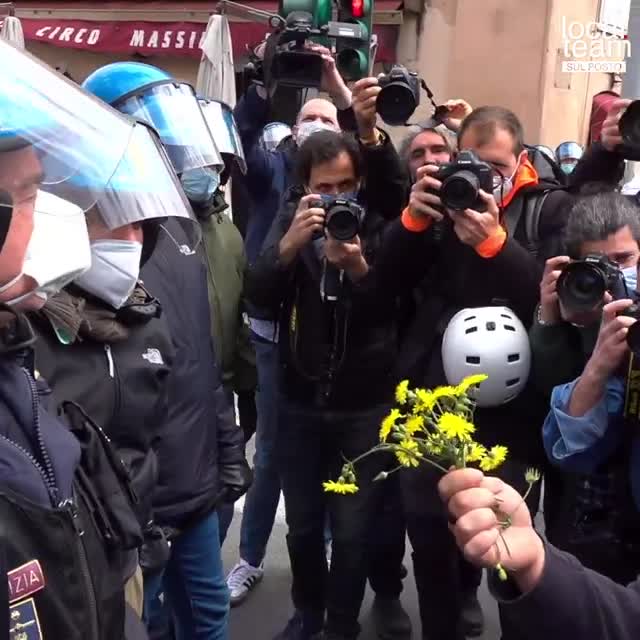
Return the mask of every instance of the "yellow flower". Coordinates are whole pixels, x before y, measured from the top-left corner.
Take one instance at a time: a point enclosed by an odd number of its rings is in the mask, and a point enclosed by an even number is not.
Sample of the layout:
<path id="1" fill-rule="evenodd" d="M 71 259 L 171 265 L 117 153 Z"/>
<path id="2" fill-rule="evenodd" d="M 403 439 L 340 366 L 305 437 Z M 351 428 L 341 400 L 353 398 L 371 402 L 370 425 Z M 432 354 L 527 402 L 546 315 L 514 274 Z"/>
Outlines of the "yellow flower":
<path id="1" fill-rule="evenodd" d="M 405 426 L 407 435 L 411 436 L 418 432 L 422 430 L 424 425 L 424 418 L 421 416 L 411 416 L 406 422 Z"/>
<path id="2" fill-rule="evenodd" d="M 381 442 L 385 442 L 390 434 L 397 421 L 401 416 L 400 411 L 396 408 L 394 408 L 387 417 L 385 417 L 382 423 L 379 436 Z"/>
<path id="3" fill-rule="evenodd" d="M 419 451 L 418 444 L 414 441 L 406 438 L 401 441 L 395 451 L 396 456 L 401 465 L 408 467 L 417 467 L 421 458 L 423 457 L 421 452 Z"/>
<path id="4" fill-rule="evenodd" d="M 471 434 L 474 433 L 475 429 L 474 425 L 458 415 L 449 412 L 445 412 L 440 417 L 438 424 L 438 429 L 446 438 L 451 440 L 456 439 L 464 441 L 471 441 Z"/>
<path id="5" fill-rule="evenodd" d="M 431 392 L 433 399 L 434 403 L 441 398 L 446 397 L 455 397 L 457 394 L 457 388 L 452 386 L 440 386 Z"/>
<path id="6" fill-rule="evenodd" d="M 467 462 L 481 462 L 487 454 L 486 448 L 482 445 L 473 441 L 467 448 L 466 459 Z"/>
<path id="7" fill-rule="evenodd" d="M 486 472 L 494 470 L 502 464 L 506 459 L 509 450 L 505 447 L 500 445 L 496 445 L 490 449 L 480 463 L 480 468 Z"/>
<path id="8" fill-rule="evenodd" d="M 484 374 L 476 374 L 465 377 L 456 388 L 457 395 L 461 395 L 466 394 L 469 389 L 476 386 L 480 384 L 488 378 L 488 376 Z"/>
<path id="9" fill-rule="evenodd" d="M 340 494 L 354 494 L 359 490 L 356 484 L 352 483 L 348 483 L 339 481 L 328 481 L 323 483 L 323 487 L 325 492 L 330 492 Z"/>
<path id="10" fill-rule="evenodd" d="M 435 403 L 435 400 L 432 392 L 421 388 L 415 390 L 416 397 L 418 402 L 414 406 L 413 410 L 414 414 L 423 411 L 432 409 Z"/>
<path id="11" fill-rule="evenodd" d="M 408 390 L 409 380 L 404 380 L 399 383 L 396 389 L 395 393 L 395 397 L 398 404 L 402 405 L 406 404 L 408 397 Z"/>

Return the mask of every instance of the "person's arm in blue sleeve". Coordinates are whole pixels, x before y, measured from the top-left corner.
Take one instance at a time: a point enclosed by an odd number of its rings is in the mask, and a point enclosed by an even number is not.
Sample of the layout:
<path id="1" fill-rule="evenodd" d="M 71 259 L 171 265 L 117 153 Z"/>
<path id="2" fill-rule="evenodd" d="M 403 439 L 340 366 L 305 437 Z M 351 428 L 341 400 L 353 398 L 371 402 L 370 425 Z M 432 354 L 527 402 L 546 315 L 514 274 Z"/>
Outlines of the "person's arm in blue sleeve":
<path id="1" fill-rule="evenodd" d="M 268 101 L 259 94 L 257 86 L 253 85 L 246 92 L 235 107 L 234 114 L 246 160 L 248 177 L 247 184 L 252 191 L 258 185 L 270 186 L 273 174 L 273 154 L 261 148 L 258 142 L 264 128 L 268 124 L 270 111 Z"/>
<path id="2" fill-rule="evenodd" d="M 623 421 L 622 416 L 625 394 L 624 381 L 618 377 L 613 377 L 607 382 L 605 392 L 599 401 L 581 416 L 571 416 L 569 406 L 572 395 L 579 379 L 572 382 L 555 387 L 552 393 L 551 408 L 543 426 L 543 439 L 547 455 L 553 464 L 568 471 L 583 473 L 590 473 L 611 455 L 620 441 L 623 431 Z"/>

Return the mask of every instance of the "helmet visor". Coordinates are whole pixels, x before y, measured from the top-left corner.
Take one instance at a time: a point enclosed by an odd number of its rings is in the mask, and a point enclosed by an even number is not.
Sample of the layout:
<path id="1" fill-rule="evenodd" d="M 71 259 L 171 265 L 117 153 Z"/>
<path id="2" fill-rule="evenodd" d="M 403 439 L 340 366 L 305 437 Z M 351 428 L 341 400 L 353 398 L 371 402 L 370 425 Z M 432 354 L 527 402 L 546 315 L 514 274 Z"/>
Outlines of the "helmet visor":
<path id="1" fill-rule="evenodd" d="M 186 84 L 162 84 L 149 87 L 139 94 L 127 97 L 116 105 L 118 109 L 136 119 L 147 123 L 156 129 L 173 165 L 176 173 L 180 174 L 187 170 L 203 167 L 223 167 L 223 162 L 208 127 L 192 87 Z"/>
<path id="2" fill-rule="evenodd" d="M 233 113 L 229 106 L 221 102 L 201 100 L 200 103 L 210 131 L 221 154 L 226 155 L 235 160 L 243 174 L 246 174 L 247 169 L 246 162 L 242 145 Z"/>
<path id="3" fill-rule="evenodd" d="M 201 239 L 200 226 L 196 220 L 169 159 L 155 131 L 143 124 L 136 122 L 130 144 L 112 179 L 95 206 L 106 227 L 112 230 L 126 225 L 143 223 L 148 220 L 174 218 L 182 225 L 190 248 L 195 250 Z"/>
<path id="4" fill-rule="evenodd" d="M 127 119 L 30 55 L 0 39 L 0 57 L 3 63 L 2 81 L 0 85 L 0 188 L 8 192 L 14 201 L 22 200 L 25 188 L 42 187 L 51 193 L 64 192 L 69 180 L 80 180 L 88 187 L 77 194 L 72 202 L 85 212 L 97 201 L 122 158 L 132 132 L 132 123 Z"/>

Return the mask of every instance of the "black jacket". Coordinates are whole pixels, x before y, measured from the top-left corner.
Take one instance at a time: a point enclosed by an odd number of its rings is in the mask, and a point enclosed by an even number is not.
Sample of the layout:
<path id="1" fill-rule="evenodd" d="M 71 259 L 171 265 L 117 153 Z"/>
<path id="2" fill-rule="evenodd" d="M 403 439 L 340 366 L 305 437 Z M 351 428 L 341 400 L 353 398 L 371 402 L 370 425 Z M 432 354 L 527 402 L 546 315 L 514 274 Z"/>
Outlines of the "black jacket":
<path id="1" fill-rule="evenodd" d="M 50 385 L 57 407 L 64 401 L 73 401 L 80 405 L 95 422 L 103 428 L 130 472 L 132 484 L 138 499 L 137 512 L 142 528 L 152 519 L 151 503 L 158 476 L 156 451 L 167 417 L 167 381 L 173 357 L 173 349 L 168 327 L 163 317 L 150 318 L 147 322 L 129 327 L 129 338 L 108 344 L 86 337 L 71 344 L 63 344 L 48 319 L 40 315 L 32 320 L 39 339 L 35 345 L 35 367 Z"/>
<path id="2" fill-rule="evenodd" d="M 389 401 L 393 388 L 393 380 L 390 374 L 396 356 L 397 342 L 395 297 L 386 300 L 369 291 L 361 291 L 345 280 L 338 303 L 323 302 L 320 291 L 321 267 L 313 244 L 305 247 L 290 268 L 282 269 L 279 264 L 279 242 L 289 228 L 302 193 L 300 187 L 293 187 L 289 191 L 264 243 L 262 252 L 247 274 L 245 294 L 253 304 L 272 311 L 279 319 L 283 393 L 293 402 L 322 406 L 340 410 L 359 409 Z M 367 174 L 362 196 L 367 212 L 360 236 L 367 261 L 373 263 L 387 221 L 398 216 L 403 203 L 406 184 L 397 154 L 386 137 L 382 146 L 363 148 Z"/>
<path id="3" fill-rule="evenodd" d="M 492 580 L 492 591 L 503 605 L 501 614 L 510 617 L 522 640 L 564 640 L 571 638 L 578 640 L 636 640 L 640 635 L 640 579 L 625 587 L 617 584 L 606 577 L 585 568 L 570 555 L 559 551 L 547 543 L 545 565 L 541 581 L 529 594 L 521 597 L 510 583 L 501 583 L 497 580 Z"/>
<path id="4" fill-rule="evenodd" d="M 83 438 L 86 444 L 93 439 L 93 445 L 81 448 L 90 456 L 82 455 L 79 442 L 62 422 L 43 410 L 39 394 L 48 395 L 48 390 L 41 380 L 37 384 L 19 359 L 10 359 L 3 355 L 0 366 L 0 625 L 12 632 L 2 638 L 19 638 L 22 631 L 29 638 L 63 638 L 67 640 L 122 640 L 124 636 L 125 606 L 121 572 L 122 550 L 111 536 L 108 541 L 104 533 L 115 531 L 109 502 L 114 493 L 101 493 L 95 481 L 105 480 L 104 469 L 92 465 L 99 458 L 105 461 L 103 443 L 99 438 Z M 127 547 L 140 542 L 140 532 L 137 524 Z M 129 503 L 120 513 L 134 523 L 135 519 Z M 108 471 L 110 481 L 116 481 L 112 469 Z"/>
<path id="5" fill-rule="evenodd" d="M 244 461 L 244 442 L 242 432 L 235 423 L 233 407 L 222 386 L 221 374 L 212 345 L 206 271 L 202 255 L 186 251 L 186 239 L 180 226 L 169 219 L 160 232 L 157 245 L 151 258 L 143 268 L 141 276 L 147 289 L 160 300 L 170 329 L 176 354 L 169 377 L 168 419 L 160 436 L 161 444 L 158 450 L 159 476 L 153 503 L 155 521 L 162 525 L 179 528 L 212 510 L 220 496 L 219 474 L 223 466 Z"/>
<path id="6" fill-rule="evenodd" d="M 441 338 L 451 317 L 462 308 L 499 304 L 511 307 L 526 327 L 530 326 L 539 295 L 539 285 L 546 257 L 558 255 L 562 246 L 562 231 L 575 198 L 564 190 L 555 190 L 548 193 L 541 211 L 538 230 L 539 242 L 537 256 L 529 250 L 525 229 L 525 215 L 521 216 L 513 234 L 507 239 L 503 248 L 494 258 L 486 259 L 479 256 L 474 249 L 460 242 L 449 219 L 423 233 L 409 232 L 398 222 L 393 225 L 377 262 L 363 286 L 375 291 L 397 291 L 409 289 L 420 282 L 420 296 L 415 317 L 405 333 L 395 375 L 396 381 L 408 378 L 414 385 L 432 387 L 446 383 L 441 356 Z M 545 460 L 540 435 L 540 427 L 546 414 L 544 398 L 530 385 L 519 397 L 502 407 L 476 410 L 476 421 L 480 440 L 487 445 L 504 444 L 510 448 L 514 458 L 533 463 Z M 505 217 L 513 216 L 529 197 L 535 197 L 549 185 L 542 183 L 520 190 L 506 208 Z"/>

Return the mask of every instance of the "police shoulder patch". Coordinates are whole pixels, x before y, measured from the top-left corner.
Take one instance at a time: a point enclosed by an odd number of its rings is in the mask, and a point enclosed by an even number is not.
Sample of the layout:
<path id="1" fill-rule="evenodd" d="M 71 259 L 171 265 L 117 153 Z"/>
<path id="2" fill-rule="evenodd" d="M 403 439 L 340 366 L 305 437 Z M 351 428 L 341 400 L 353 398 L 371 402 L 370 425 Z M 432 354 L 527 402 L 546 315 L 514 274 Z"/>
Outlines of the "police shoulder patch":
<path id="1" fill-rule="evenodd" d="M 45 581 L 43 572 L 39 561 L 35 559 L 23 565 L 8 572 L 9 600 L 12 603 L 32 595 L 45 587 Z"/>
<path id="2" fill-rule="evenodd" d="M 10 640 L 42 640 L 43 636 L 38 616 L 35 602 L 32 597 L 26 600 L 10 606 Z"/>

